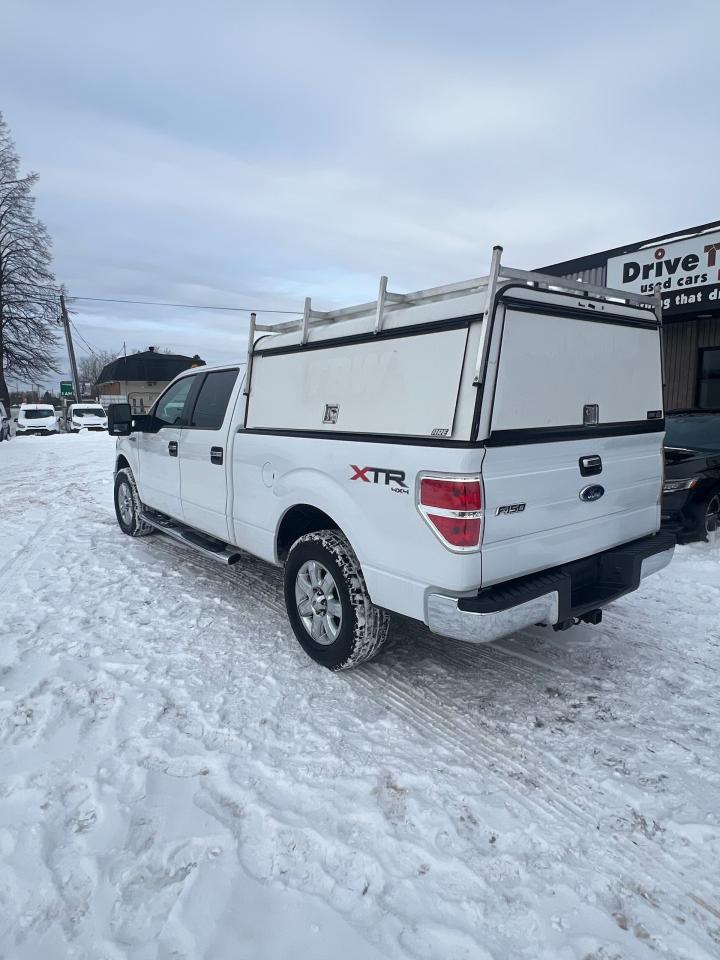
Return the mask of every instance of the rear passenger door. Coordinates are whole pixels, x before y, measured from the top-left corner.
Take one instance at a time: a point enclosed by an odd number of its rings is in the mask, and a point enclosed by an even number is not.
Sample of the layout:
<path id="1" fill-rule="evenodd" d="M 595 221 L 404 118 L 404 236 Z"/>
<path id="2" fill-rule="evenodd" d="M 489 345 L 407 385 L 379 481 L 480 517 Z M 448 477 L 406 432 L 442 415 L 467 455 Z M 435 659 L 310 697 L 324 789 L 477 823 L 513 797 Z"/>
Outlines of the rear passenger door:
<path id="1" fill-rule="evenodd" d="M 238 368 L 205 373 L 183 427 L 180 445 L 180 480 L 183 516 L 186 523 L 224 541 L 229 540 L 228 509 L 228 486 L 227 441 L 234 406 L 231 402 L 239 374 Z"/>

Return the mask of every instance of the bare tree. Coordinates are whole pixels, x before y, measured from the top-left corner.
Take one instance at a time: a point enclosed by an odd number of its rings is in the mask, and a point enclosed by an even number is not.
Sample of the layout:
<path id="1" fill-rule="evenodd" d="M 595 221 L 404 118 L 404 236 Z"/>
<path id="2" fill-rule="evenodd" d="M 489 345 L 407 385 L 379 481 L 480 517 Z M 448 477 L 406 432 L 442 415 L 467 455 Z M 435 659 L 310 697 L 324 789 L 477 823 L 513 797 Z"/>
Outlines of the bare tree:
<path id="1" fill-rule="evenodd" d="M 81 383 L 86 383 L 93 387 L 97 382 L 100 374 L 105 366 L 116 359 L 116 354 L 109 351 L 100 350 L 93 353 L 94 354 L 80 357 L 78 361 L 78 372 Z"/>
<path id="2" fill-rule="evenodd" d="M 58 299 L 54 276 L 51 270 L 51 241 L 46 228 L 34 215 L 35 200 L 31 193 L 39 177 L 33 172 L 21 178 L 17 152 L 6 123 L 0 113 L 0 400 L 9 401 L 6 375 L 10 374 L 23 379 L 35 381 L 58 369 L 55 349 L 58 338 Z"/>

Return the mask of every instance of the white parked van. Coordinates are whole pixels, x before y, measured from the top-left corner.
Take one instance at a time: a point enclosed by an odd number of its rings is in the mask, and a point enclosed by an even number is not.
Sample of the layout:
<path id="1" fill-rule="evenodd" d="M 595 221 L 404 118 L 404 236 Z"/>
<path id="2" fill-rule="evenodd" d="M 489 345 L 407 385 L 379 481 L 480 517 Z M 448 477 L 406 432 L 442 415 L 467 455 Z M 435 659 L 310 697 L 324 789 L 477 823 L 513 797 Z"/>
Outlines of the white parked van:
<path id="1" fill-rule="evenodd" d="M 135 537 L 158 530 L 223 563 L 242 562 L 242 550 L 284 567 L 286 609 L 296 637 L 309 655 L 330 669 L 348 668 L 372 657 L 386 641 L 391 611 L 422 621 L 435 633 L 472 642 L 487 642 L 539 623 L 562 630 L 581 621 L 599 623 L 605 606 L 671 561 L 675 538 L 659 532 L 664 433 L 660 325 L 652 299 L 501 267 L 496 247 L 491 276 L 403 295 L 389 293 L 382 277 L 377 301 L 327 313 L 313 311 L 308 299 L 302 320 L 265 328 L 252 325 L 247 365 L 192 369 L 180 375 L 159 398 L 148 416 L 133 416 L 127 404 L 110 407 L 110 433 L 119 437 L 115 473 L 116 514 L 122 531 Z"/>
<path id="2" fill-rule="evenodd" d="M 83 429 L 98 431 L 106 430 L 108 425 L 107 414 L 103 407 L 97 403 L 85 402 L 71 404 L 67 407 L 65 421 L 65 429 L 69 432 L 78 432 Z"/>
<path id="3" fill-rule="evenodd" d="M 55 409 L 52 405 L 44 404 L 25 403 L 20 406 L 16 427 L 16 436 L 35 434 L 36 435 L 46 435 L 56 433 L 58 429 Z"/>

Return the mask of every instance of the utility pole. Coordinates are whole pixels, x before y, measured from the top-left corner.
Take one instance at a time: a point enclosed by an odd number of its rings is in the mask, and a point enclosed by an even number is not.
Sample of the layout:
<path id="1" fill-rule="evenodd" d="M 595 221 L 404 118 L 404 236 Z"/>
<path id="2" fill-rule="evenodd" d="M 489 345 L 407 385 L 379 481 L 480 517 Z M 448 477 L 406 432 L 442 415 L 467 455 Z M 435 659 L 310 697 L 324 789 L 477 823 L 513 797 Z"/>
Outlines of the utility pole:
<path id="1" fill-rule="evenodd" d="M 69 319 L 63 294 L 60 294 L 60 300 L 62 320 L 64 329 L 73 384 L 75 395 L 75 402 L 81 402 L 82 398 L 74 349 L 70 327 Z"/>

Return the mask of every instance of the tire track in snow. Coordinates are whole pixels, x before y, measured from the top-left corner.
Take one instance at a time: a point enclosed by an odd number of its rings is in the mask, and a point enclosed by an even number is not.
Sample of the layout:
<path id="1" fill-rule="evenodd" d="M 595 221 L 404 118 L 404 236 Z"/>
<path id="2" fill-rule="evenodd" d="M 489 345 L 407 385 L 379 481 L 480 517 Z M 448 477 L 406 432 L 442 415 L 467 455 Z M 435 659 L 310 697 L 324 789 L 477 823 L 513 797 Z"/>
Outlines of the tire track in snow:
<path id="1" fill-rule="evenodd" d="M 0 568 L 0 578 L 4 575 L 6 571 L 10 569 L 18 558 L 24 553 L 28 552 L 30 549 L 42 535 L 45 532 L 49 539 L 50 535 L 46 526 L 40 523 L 35 531 L 24 544 L 20 545 L 10 557 Z"/>
<path id="2" fill-rule="evenodd" d="M 467 721 L 424 686 L 420 687 L 409 672 L 411 666 L 400 656 L 392 661 L 377 661 L 346 675 L 346 681 L 381 708 L 391 704 L 396 714 L 424 737 L 432 731 L 434 741 L 450 755 L 454 754 L 478 774 L 480 780 L 492 777 L 500 790 L 555 832 L 562 826 L 576 836 L 594 837 L 605 811 L 592 809 L 586 793 L 572 781 L 573 772 L 562 766 L 556 756 L 532 743 L 535 753 L 530 763 L 514 760 L 517 744 L 489 736 L 481 725 Z M 688 901 L 703 894 L 707 902 L 714 902 L 715 890 L 705 877 L 689 891 L 677 880 L 678 866 L 672 857 L 640 833 L 628 837 L 614 833 L 611 844 L 602 844 L 602 855 L 615 874 L 616 881 L 628 888 L 640 882 L 651 889 L 660 884 L 673 901 L 674 911 L 688 910 Z M 209 580 L 221 580 L 236 589 L 243 588 L 243 600 L 251 598 L 259 609 L 266 607 L 285 617 L 281 570 L 248 555 L 230 569 L 205 559 L 161 536 L 143 540 L 143 545 L 156 547 L 198 570 Z M 512 661 L 528 659 L 526 654 L 515 656 L 505 648 L 491 645 L 475 648 L 467 656 L 443 641 L 435 643 L 432 635 L 419 626 L 416 635 L 406 622 L 400 628 L 401 642 L 418 644 L 431 656 L 433 664 L 475 669 L 482 665 L 506 675 L 508 668 L 522 678 L 537 678 L 537 671 Z M 532 657 L 531 663 L 551 677 L 560 673 L 577 681 L 578 675 L 564 667 L 558 669 Z M 663 903 L 654 906 L 664 921 L 669 922 L 686 937 L 690 936 L 680 920 L 668 916 Z M 585 864 L 570 847 L 567 853 L 575 858 L 581 867 Z M 703 951 L 708 945 L 694 940 Z M 533 797 L 533 789 L 543 793 Z"/>
<path id="3" fill-rule="evenodd" d="M 373 663 L 353 674 L 352 680 L 364 689 L 365 695 L 381 706 L 390 701 L 401 716 L 422 735 L 431 730 L 435 735 L 434 740 L 448 750 L 456 749 L 481 778 L 489 772 L 504 792 L 509 793 L 513 801 L 534 812 L 540 820 L 550 824 L 550 833 L 574 823 L 573 835 L 591 837 L 599 831 L 598 819 L 586 804 L 587 795 L 580 792 L 569 782 L 559 782 L 544 764 L 556 759 L 543 751 L 534 770 L 511 759 L 508 752 L 513 746 L 506 744 L 507 750 L 500 749 L 480 728 L 461 721 L 446 710 L 443 703 L 424 690 L 420 701 L 412 685 L 394 675 L 382 676 L 382 684 L 374 683 L 367 674 L 380 672 L 379 665 Z M 678 865 L 660 850 L 641 843 L 641 835 L 627 839 L 614 834 L 612 843 L 629 842 L 635 849 L 613 847 L 603 843 L 601 854 L 606 863 L 612 862 L 617 880 L 628 888 L 641 881 L 651 890 L 660 882 L 674 901 L 673 909 L 682 911 L 698 889 L 703 889 L 711 902 L 717 894 L 708 880 L 700 886 L 696 881 L 691 892 L 676 881 Z M 672 925 L 685 936 L 689 936 L 682 919 L 671 916 Z M 669 919 L 664 904 L 655 904 L 648 900 L 665 922 Z M 537 799 L 521 789 L 523 784 L 542 791 Z M 585 864 L 569 846 L 565 854 L 574 857 L 581 867 Z M 708 947 L 693 938 L 698 947 Z M 657 869 L 650 872 L 650 860 Z"/>

